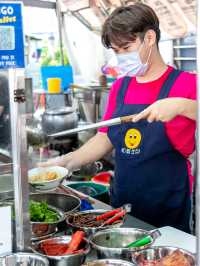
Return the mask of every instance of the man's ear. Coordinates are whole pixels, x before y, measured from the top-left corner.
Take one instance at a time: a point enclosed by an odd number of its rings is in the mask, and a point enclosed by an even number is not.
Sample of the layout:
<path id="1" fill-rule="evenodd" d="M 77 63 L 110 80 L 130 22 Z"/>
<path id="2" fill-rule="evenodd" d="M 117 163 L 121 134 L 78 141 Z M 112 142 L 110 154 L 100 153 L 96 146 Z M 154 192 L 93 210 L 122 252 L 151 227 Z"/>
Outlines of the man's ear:
<path id="1" fill-rule="evenodd" d="M 144 41 L 146 44 L 147 45 L 152 47 L 155 43 L 156 45 L 156 34 L 154 30 L 148 30 L 145 35 L 144 40 Z"/>

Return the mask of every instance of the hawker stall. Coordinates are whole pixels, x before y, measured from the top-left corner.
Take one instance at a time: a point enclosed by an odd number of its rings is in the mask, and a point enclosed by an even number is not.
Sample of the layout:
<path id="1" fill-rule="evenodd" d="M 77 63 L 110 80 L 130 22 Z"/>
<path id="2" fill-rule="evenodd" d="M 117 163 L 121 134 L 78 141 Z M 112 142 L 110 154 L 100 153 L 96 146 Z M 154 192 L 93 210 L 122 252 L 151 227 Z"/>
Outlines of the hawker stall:
<path id="1" fill-rule="evenodd" d="M 0 170 L 0 265 L 53 266 L 200 266 L 200 231 L 199 205 L 200 197 L 199 178 L 199 144 L 191 159 L 196 180 L 195 185 L 196 193 L 191 194 L 193 199 L 192 224 L 190 233 L 184 225 L 178 229 L 166 223 L 151 223 L 151 217 L 156 216 L 159 209 L 148 209 L 138 198 L 138 191 L 143 194 L 149 205 L 155 207 L 156 201 L 154 195 L 148 198 L 148 190 L 152 185 L 149 180 L 148 186 L 132 184 L 132 178 L 129 187 L 135 187 L 134 194 L 128 189 L 123 178 L 118 190 L 116 180 L 118 171 L 129 179 L 131 172 L 125 161 L 130 161 L 130 155 L 138 155 L 136 162 L 143 163 L 140 156 L 144 148 L 140 144 L 147 135 L 149 151 L 145 153 L 145 163 L 149 165 L 148 156 L 153 153 L 152 161 L 160 152 L 170 154 L 172 150 L 158 119 L 148 127 L 155 127 L 156 131 L 143 131 L 147 117 L 140 122 L 141 130 L 129 128 L 140 111 L 133 115 L 128 109 L 124 110 L 123 104 L 126 100 L 129 109 L 132 104 L 125 97 L 125 85 L 122 86 L 123 101 L 114 94 L 109 95 L 113 83 L 119 75 L 118 69 L 111 64 L 113 52 L 105 51 L 102 47 L 100 36 L 102 25 L 115 8 L 122 6 L 126 7 L 137 2 L 144 2 L 148 8 L 152 7 L 158 16 L 163 33 L 160 43 L 160 52 L 164 59 L 161 65 L 174 64 L 192 72 L 196 72 L 196 59 L 199 72 L 199 49 L 191 42 L 196 40 L 196 15 L 197 5 L 195 1 L 169 1 L 165 0 L 155 1 L 151 0 L 141 1 L 89 1 L 81 0 L 37 1 L 28 0 L 20 2 L 1 1 L 0 6 Z M 48 34 L 48 45 L 42 48 L 41 43 L 43 34 L 27 35 L 23 27 L 29 17 L 27 10 L 35 9 L 35 15 L 43 14 L 44 9 L 50 11 L 49 16 L 42 15 L 44 23 L 51 23 L 52 32 Z M 162 163 L 162 171 L 153 172 L 155 181 L 164 172 L 168 175 L 174 174 L 173 185 L 185 165 L 182 156 L 177 152 L 171 157 L 166 156 Z M 111 117 L 104 115 L 107 101 L 112 102 L 115 96 L 119 105 Z M 119 146 L 114 150 L 109 146 L 116 141 L 101 140 L 101 135 L 109 135 L 111 140 L 119 139 Z M 128 194 L 128 198 L 136 197 L 135 203 L 121 200 L 116 202 L 117 196 L 122 198 L 121 193 Z M 170 169 L 166 166 L 174 158 L 183 167 Z M 135 176 L 139 172 L 143 183 L 143 175 L 152 176 L 151 171 L 140 172 L 134 165 Z M 165 189 L 158 191 L 157 186 L 151 193 L 165 197 Z M 178 186 L 179 198 L 174 199 L 177 205 L 182 198 L 182 186 Z M 88 150 L 84 148 L 89 139 L 93 161 L 88 155 Z M 124 148 L 120 139 L 125 127 Z M 156 30 L 156 26 L 150 29 L 150 40 Z M 152 144 L 161 131 L 162 139 Z M 182 124 L 195 119 L 187 116 Z M 56 37 L 60 45 L 54 50 Z M 149 169 L 156 169 L 157 160 Z M 93 142 L 96 135 L 101 144 Z M 167 179 L 162 179 L 163 184 L 169 185 Z M 95 155 L 98 148 L 102 156 Z M 160 94 L 158 100 L 161 101 L 165 98 Z M 151 47 L 148 59 L 154 51 Z M 34 49 L 34 63 L 31 54 Z M 111 47 L 114 51 L 120 47 Z M 166 86 L 170 90 L 170 81 Z M 197 145 L 200 140 L 197 133 Z M 148 216 L 149 219 L 137 218 Z M 84 161 L 80 165 L 76 161 Z M 120 58 L 121 52 L 116 52 Z M 115 159 L 120 157 L 120 163 Z M 139 215 L 144 212 L 144 216 Z"/>

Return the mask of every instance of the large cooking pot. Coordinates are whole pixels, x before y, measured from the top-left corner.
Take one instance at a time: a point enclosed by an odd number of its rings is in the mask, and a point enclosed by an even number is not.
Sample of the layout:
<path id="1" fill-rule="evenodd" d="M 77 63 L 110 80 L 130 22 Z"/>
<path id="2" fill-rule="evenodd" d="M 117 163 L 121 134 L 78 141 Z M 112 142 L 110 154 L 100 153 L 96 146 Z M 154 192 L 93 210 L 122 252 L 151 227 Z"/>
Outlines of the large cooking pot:
<path id="1" fill-rule="evenodd" d="M 70 129 L 76 128 L 78 124 L 78 116 L 74 108 L 70 107 L 63 107 L 59 109 L 58 108 L 54 109 L 50 109 L 46 110 L 42 116 L 42 125 L 43 129 L 46 134 L 53 134 L 62 131 Z"/>

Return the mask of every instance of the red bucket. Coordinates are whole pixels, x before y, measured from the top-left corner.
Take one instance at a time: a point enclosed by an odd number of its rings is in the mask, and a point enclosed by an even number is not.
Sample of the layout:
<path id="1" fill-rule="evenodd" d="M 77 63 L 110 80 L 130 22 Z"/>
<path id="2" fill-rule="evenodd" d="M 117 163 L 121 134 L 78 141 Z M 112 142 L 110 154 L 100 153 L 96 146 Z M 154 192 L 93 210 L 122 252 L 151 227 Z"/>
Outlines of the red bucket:
<path id="1" fill-rule="evenodd" d="M 109 172 L 102 172 L 94 176 L 91 180 L 93 182 L 105 185 L 108 185 L 106 186 L 110 185 L 110 180 L 112 176 L 113 175 Z"/>

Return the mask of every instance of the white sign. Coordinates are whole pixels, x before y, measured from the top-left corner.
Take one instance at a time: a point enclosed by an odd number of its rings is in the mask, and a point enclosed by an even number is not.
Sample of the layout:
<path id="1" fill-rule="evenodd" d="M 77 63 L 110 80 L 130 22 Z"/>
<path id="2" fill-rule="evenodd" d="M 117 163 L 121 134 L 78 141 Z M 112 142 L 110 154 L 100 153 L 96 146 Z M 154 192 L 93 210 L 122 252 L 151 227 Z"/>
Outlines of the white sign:
<path id="1" fill-rule="evenodd" d="M 12 238 L 11 221 L 11 208 L 10 206 L 6 206 L 4 207 L 0 207 L 0 254 L 6 253 L 10 253 L 12 250 Z"/>

